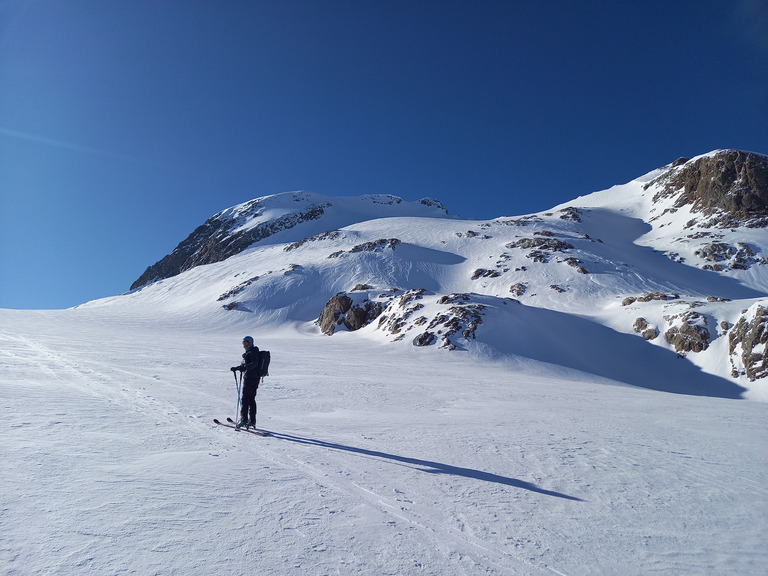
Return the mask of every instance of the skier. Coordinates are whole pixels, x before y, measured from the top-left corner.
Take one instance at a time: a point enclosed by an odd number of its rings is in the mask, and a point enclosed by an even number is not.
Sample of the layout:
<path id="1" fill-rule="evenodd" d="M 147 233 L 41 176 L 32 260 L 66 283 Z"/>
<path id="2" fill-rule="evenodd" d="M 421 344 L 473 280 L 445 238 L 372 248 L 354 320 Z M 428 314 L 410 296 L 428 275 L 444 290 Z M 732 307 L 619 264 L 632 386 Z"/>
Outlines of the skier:
<path id="1" fill-rule="evenodd" d="M 242 344 L 245 350 L 242 356 L 244 361 L 238 366 L 231 367 L 231 371 L 244 373 L 241 403 L 240 420 L 236 427 L 255 427 L 256 421 L 257 406 L 255 399 L 260 379 L 260 372 L 259 351 L 258 347 L 254 346 L 254 340 L 250 335 L 243 338 Z"/>

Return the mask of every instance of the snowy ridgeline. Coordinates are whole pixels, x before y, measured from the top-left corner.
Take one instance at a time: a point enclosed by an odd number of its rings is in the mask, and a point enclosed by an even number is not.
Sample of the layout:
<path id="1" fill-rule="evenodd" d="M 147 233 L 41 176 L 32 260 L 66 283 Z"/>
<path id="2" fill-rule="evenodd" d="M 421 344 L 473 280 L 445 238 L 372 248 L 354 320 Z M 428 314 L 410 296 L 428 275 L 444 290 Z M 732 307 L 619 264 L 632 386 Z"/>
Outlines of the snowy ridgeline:
<path id="1" fill-rule="evenodd" d="M 748 176 L 763 166 L 768 179 L 768 159 L 759 156 L 749 165 L 739 152 L 726 151 L 678 162 L 623 185 L 582 197 L 543 213 L 479 221 L 452 217 L 438 201 L 405 202 L 394 196 L 332 198 L 305 192 L 280 194 L 251 201 L 216 214 L 138 280 L 139 287 L 124 296 L 88 303 L 84 308 L 109 308 L 115 314 L 178 315 L 220 326 L 241 324 L 275 328 L 289 324 L 330 335 L 353 330 L 358 338 L 471 353 L 495 359 L 522 357 L 551 363 L 648 388 L 712 396 L 768 401 L 768 234 L 766 210 L 745 211 L 744 205 L 758 206 Z M 730 193 L 723 195 L 724 177 L 733 172 Z M 728 203 L 740 197 L 739 211 Z"/>

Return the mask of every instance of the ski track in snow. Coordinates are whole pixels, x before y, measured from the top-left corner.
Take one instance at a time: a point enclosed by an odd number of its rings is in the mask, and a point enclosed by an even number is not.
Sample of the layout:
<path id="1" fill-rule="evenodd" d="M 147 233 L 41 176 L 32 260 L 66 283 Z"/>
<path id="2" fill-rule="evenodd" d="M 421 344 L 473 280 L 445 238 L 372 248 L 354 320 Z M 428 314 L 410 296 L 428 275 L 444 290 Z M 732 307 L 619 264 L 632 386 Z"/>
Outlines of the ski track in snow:
<path id="1" fill-rule="evenodd" d="M 238 361 L 240 335 L 137 322 L 105 324 L 98 315 L 0 313 L 0 394 L 4 415 L 0 561 L 8 575 L 63 574 L 453 574 L 591 575 L 596 574 L 755 574 L 767 572 L 768 557 L 762 544 L 766 527 L 765 404 L 675 395 L 492 365 L 464 364 L 459 356 L 387 349 L 346 338 L 253 335 L 273 352 L 273 374 L 259 390 L 260 425 L 275 433 L 265 439 L 219 427 L 211 421 L 234 413 L 236 389 L 227 368 Z"/>

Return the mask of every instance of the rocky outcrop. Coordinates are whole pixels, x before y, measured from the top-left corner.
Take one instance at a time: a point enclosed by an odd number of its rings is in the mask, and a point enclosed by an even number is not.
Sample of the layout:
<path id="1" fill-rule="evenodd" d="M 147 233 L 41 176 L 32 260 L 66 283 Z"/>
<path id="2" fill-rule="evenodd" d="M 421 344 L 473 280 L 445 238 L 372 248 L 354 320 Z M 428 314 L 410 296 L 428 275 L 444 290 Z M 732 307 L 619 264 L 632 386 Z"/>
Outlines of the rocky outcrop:
<path id="1" fill-rule="evenodd" d="M 768 157 L 759 154 L 734 150 L 726 150 L 691 161 L 680 159 L 671 165 L 670 169 L 646 185 L 646 189 L 657 185 L 660 189 L 654 197 L 654 201 L 675 197 L 674 208 L 691 205 L 691 211 L 714 217 L 707 225 L 722 227 L 733 227 L 741 224 L 751 227 L 768 227 Z"/>
<path id="2" fill-rule="evenodd" d="M 678 293 L 668 295 L 664 293 L 655 292 L 653 293 L 647 293 L 641 296 L 632 296 L 625 298 L 622 302 L 622 306 L 628 306 L 633 304 L 636 302 L 665 301 L 672 299 L 677 299 L 680 297 Z"/>
<path id="3" fill-rule="evenodd" d="M 405 202 L 397 196 L 376 194 L 363 196 L 344 207 L 337 204 L 337 199 L 300 191 L 262 197 L 227 209 L 213 216 L 196 229 L 169 254 L 151 266 L 132 284 L 130 289 L 134 290 L 158 280 L 175 276 L 196 266 L 220 262 L 243 251 L 258 242 L 309 221 L 317 221 L 330 215 L 335 227 L 342 227 L 356 222 L 356 213 L 363 219 L 371 218 L 372 213 L 378 212 L 377 217 L 397 216 L 407 212 L 412 215 L 429 214 L 432 218 L 437 213 L 447 216 L 449 211 L 438 201 L 427 197 L 416 202 Z M 342 233 L 339 229 L 320 232 L 296 242 L 297 237 L 291 238 L 293 242 L 284 247 L 285 251 L 296 250 L 308 243 L 337 239 Z M 394 248 L 395 239 L 386 239 L 385 245 L 361 246 L 355 248 L 361 251 L 370 250 L 376 251 L 385 247 Z M 321 224 L 310 226 L 317 232 Z"/>
<path id="4" fill-rule="evenodd" d="M 426 289 L 411 289 L 401 293 L 399 291 L 393 292 L 389 298 L 383 313 L 379 318 L 378 325 L 378 329 L 388 332 L 393 335 L 398 339 L 404 338 L 404 332 L 409 329 L 408 322 L 413 314 L 421 310 L 424 306 L 420 301 L 427 292 Z M 417 325 L 422 325 L 427 319 L 423 317 L 419 317 L 413 323 Z"/>
<path id="5" fill-rule="evenodd" d="M 261 214 L 261 204 L 258 199 L 245 204 L 237 218 L 225 218 L 221 213 L 207 220 L 174 249 L 173 252 L 148 268 L 131 286 L 133 290 L 160 279 L 172 277 L 196 266 L 222 261 L 246 249 L 254 243 L 269 237 L 280 231 L 292 228 L 300 223 L 321 218 L 327 205 L 313 205 L 299 212 L 291 213 L 250 228 L 239 230 L 245 219 L 258 218 Z"/>
<path id="6" fill-rule="evenodd" d="M 486 305 L 473 301 L 472 294 L 456 293 L 441 296 L 425 307 L 425 297 L 432 294 L 424 289 L 410 289 L 405 291 L 394 289 L 376 296 L 358 292 L 357 289 L 374 290 L 370 285 L 359 285 L 354 291 L 338 293 L 329 299 L 317 321 L 323 334 L 333 335 L 340 326 L 354 332 L 378 319 L 376 329 L 387 334 L 395 341 L 403 339 L 409 331 L 413 333 L 413 345 L 421 347 L 437 343 L 442 348 L 452 350 L 462 345 L 463 341 L 475 339 L 477 330 L 482 323 Z M 431 310 L 425 315 L 426 310 Z"/>
<path id="7" fill-rule="evenodd" d="M 658 337 L 658 330 L 650 325 L 645 318 L 640 317 L 635 320 L 634 327 L 635 332 L 639 333 L 646 340 L 653 340 Z"/>
<path id="8" fill-rule="evenodd" d="M 692 311 L 689 311 L 679 315 L 665 316 L 665 320 L 672 325 L 664 334 L 667 341 L 676 351 L 680 356 L 684 356 L 688 352 L 700 352 L 706 350 L 709 346 L 711 335 L 706 325 L 707 323 L 706 317 Z"/>
<path id="9" fill-rule="evenodd" d="M 768 377 L 768 313 L 765 306 L 757 305 L 744 311 L 739 319 L 729 332 L 729 351 L 732 368 L 732 376 L 737 377 L 744 374 L 750 381 Z"/>
<path id="10" fill-rule="evenodd" d="M 561 261 L 577 270 L 577 272 L 581 274 L 588 274 L 588 270 L 584 266 L 580 265 L 583 263 L 578 258 L 572 257 L 568 257 Z"/>
<path id="11" fill-rule="evenodd" d="M 476 331 L 482 322 L 482 317 L 486 308 L 484 305 L 471 302 L 469 294 L 451 294 L 440 298 L 438 304 L 448 305 L 447 310 L 434 316 L 427 326 L 425 331 L 417 336 L 414 340 L 414 344 L 418 346 L 426 346 L 438 341 L 441 347 L 452 350 L 457 348 L 457 335 L 466 340 L 476 339 Z"/>
<path id="12" fill-rule="evenodd" d="M 754 252 L 749 245 L 738 241 L 735 246 L 721 242 L 715 242 L 704 245 L 693 253 L 704 261 L 715 263 L 702 265 L 703 269 L 718 271 L 724 270 L 728 268 L 733 269 L 746 270 L 751 264 L 762 261 L 755 258 Z"/>
<path id="13" fill-rule="evenodd" d="M 564 241 L 554 239 L 543 230 L 540 237 L 530 238 L 524 238 L 507 244 L 506 248 L 519 248 L 524 249 L 535 248 L 554 252 L 558 251 L 562 252 L 574 248 L 574 246 Z"/>
<path id="14" fill-rule="evenodd" d="M 568 208 L 561 209 L 559 218 L 563 220 L 568 220 L 576 222 L 582 222 L 582 212 L 580 209 L 573 207 L 566 207 Z"/>
<path id="15" fill-rule="evenodd" d="M 353 247 L 348 251 L 341 250 L 334 252 L 327 257 L 330 258 L 338 258 L 346 253 L 351 254 L 365 252 L 380 252 L 386 249 L 393 250 L 400 244 L 400 240 L 395 238 L 390 238 L 388 239 L 380 239 L 360 244 Z"/>
<path id="16" fill-rule="evenodd" d="M 218 299 L 218 301 L 223 301 L 235 296 L 243 292 L 246 288 L 259 279 L 258 275 L 244 281 L 221 295 Z"/>
<path id="17" fill-rule="evenodd" d="M 308 243 L 327 240 L 333 240 L 339 237 L 342 233 L 338 230 L 329 230 L 331 231 L 322 232 L 303 239 L 285 246 L 283 250 L 287 252 L 301 247 Z"/>
<path id="18" fill-rule="evenodd" d="M 525 256 L 531 259 L 535 262 L 544 263 L 548 262 L 553 252 L 563 252 L 574 249 L 573 245 L 567 242 L 554 238 L 554 233 L 544 230 L 534 233 L 537 235 L 532 238 L 523 238 L 506 244 L 506 248 L 513 249 L 534 249 Z"/>
<path id="19" fill-rule="evenodd" d="M 382 311 L 381 303 L 366 298 L 360 303 L 355 303 L 354 299 L 344 292 L 340 292 L 329 299 L 319 317 L 317 321 L 322 332 L 329 335 L 333 334 L 339 325 L 351 331 L 357 330 L 370 323 L 378 317 Z"/>
<path id="20" fill-rule="evenodd" d="M 500 272 L 496 270 L 492 270 L 481 268 L 474 271 L 471 277 L 472 280 L 476 280 L 480 278 L 493 278 L 501 276 Z"/>

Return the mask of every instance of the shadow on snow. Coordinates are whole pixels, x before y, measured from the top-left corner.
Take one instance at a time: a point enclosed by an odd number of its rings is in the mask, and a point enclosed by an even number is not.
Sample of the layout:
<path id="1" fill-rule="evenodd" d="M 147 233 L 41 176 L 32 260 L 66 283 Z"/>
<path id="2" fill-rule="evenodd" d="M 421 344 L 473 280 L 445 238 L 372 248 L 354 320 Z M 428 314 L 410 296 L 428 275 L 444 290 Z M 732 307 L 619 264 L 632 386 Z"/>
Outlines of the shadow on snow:
<path id="1" fill-rule="evenodd" d="M 282 440 L 334 450 L 348 452 L 376 459 L 391 461 L 426 473 L 451 475 L 504 485 L 526 490 L 536 493 L 576 501 L 584 501 L 579 498 L 554 491 L 542 489 L 534 484 L 520 480 L 469 468 L 459 467 L 427 460 L 406 457 L 388 453 L 298 436 L 270 431 L 269 436 Z"/>
<path id="2" fill-rule="evenodd" d="M 739 399 L 746 388 L 719 376 L 704 372 L 690 361 L 663 347 L 649 343 L 639 336 L 621 333 L 585 318 L 556 311 L 525 306 L 513 306 L 501 320 L 502 327 L 496 326 L 497 334 L 494 345 L 501 351 L 581 371 L 642 388 L 678 394 Z"/>

